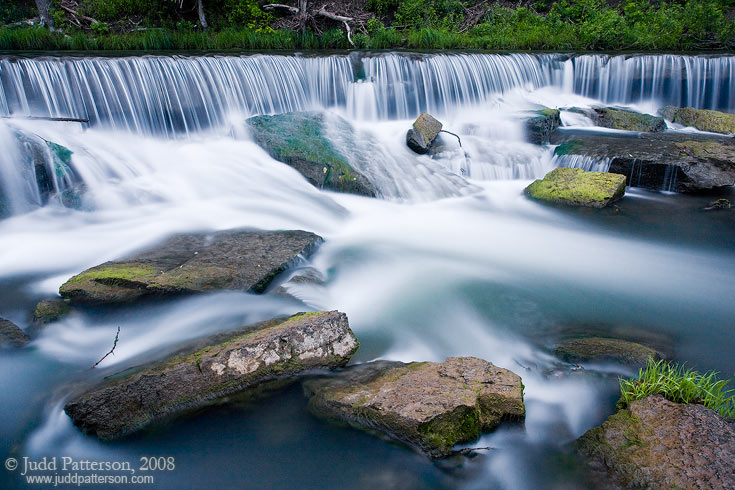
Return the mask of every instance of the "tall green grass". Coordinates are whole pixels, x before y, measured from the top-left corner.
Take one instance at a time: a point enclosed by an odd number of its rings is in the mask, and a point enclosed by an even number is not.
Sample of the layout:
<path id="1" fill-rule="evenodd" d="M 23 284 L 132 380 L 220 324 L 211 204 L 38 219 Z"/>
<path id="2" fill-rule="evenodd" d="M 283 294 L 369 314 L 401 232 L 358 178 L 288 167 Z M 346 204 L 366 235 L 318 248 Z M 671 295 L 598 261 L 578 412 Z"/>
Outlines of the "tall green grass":
<path id="1" fill-rule="evenodd" d="M 678 403 L 694 403 L 701 404 L 725 417 L 735 418 L 735 389 L 728 389 L 729 380 L 718 380 L 716 372 L 710 371 L 703 374 L 691 369 L 687 369 L 682 365 L 675 365 L 661 360 L 657 361 L 649 358 L 646 367 L 640 370 L 637 379 L 620 379 L 621 397 L 619 404 L 619 408 L 625 408 L 633 401 L 657 394 L 664 396 L 668 400 Z"/>

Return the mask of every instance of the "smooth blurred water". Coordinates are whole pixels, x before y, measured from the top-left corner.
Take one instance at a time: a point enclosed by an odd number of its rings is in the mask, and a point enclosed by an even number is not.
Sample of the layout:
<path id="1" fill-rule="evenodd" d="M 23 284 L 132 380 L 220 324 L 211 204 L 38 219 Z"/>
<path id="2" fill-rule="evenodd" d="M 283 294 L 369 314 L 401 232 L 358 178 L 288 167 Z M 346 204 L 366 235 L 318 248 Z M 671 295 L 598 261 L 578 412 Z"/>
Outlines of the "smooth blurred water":
<path id="1" fill-rule="evenodd" d="M 702 211 L 715 196 L 698 197 L 632 190 L 616 206 L 600 210 L 555 208 L 530 201 L 521 193 L 526 184 L 560 164 L 550 149 L 525 143 L 521 124 L 530 111 L 543 107 L 590 106 L 601 102 L 560 88 L 570 77 L 553 86 L 519 84 L 462 104 L 446 93 L 445 127 L 461 136 L 463 146 L 446 136 L 446 150 L 434 158 L 415 155 L 404 146 L 409 113 L 391 119 L 377 108 L 370 117 L 356 117 L 347 103 L 326 109 L 327 137 L 378 186 L 382 200 L 320 191 L 253 143 L 243 123 L 248 111 L 228 116 L 226 122 L 178 138 L 108 126 L 14 120 L 0 121 L 0 138 L 10 130 L 26 132 L 70 148 L 74 172 L 87 186 L 79 210 L 53 203 L 29 207 L 0 222 L 0 314 L 29 331 L 35 339 L 27 349 L 0 352 L 0 456 L 69 456 L 137 462 L 141 456 L 175 456 L 176 471 L 156 475 L 158 488 L 373 488 L 591 488 L 567 445 L 613 412 L 618 391 L 617 376 L 633 374 L 618 365 L 588 365 L 577 371 L 553 357 L 553 344 L 569 331 L 588 331 L 646 341 L 694 367 L 735 375 L 733 320 L 735 313 L 735 211 Z M 338 309 L 347 313 L 361 346 L 353 362 L 377 359 L 442 361 L 446 356 L 478 356 L 522 375 L 528 413 L 525 423 L 506 425 L 470 445 L 494 447 L 473 459 L 436 464 L 406 448 L 349 428 L 333 426 L 310 415 L 298 383 L 251 400 L 216 407 L 115 443 L 101 443 L 75 429 L 61 407 L 72 391 L 114 373 L 166 355 L 188 340 L 255 321 L 308 309 Z M 227 229 L 236 227 L 310 230 L 327 240 L 309 263 L 326 277 L 324 284 L 299 284 L 288 289 L 296 299 L 226 292 L 117 309 L 83 309 L 41 329 L 30 324 L 35 302 L 54 295 L 64 280 L 86 268 L 151 245 L 177 232 Z M 116 352 L 93 371 L 88 368 L 108 351 L 118 325 L 122 329 Z M 19 175 L 8 150 L 0 154 L 0 169 Z M 27 488 L 2 469 L 0 488 Z M 461 62 L 492 79 L 486 65 L 470 65 L 471 57 Z M 647 98 L 634 107 L 651 110 L 660 103 Z M 122 63 L 143 72 L 147 60 Z M 582 120 L 564 120 L 571 126 L 585 126 Z M 446 78 L 436 90 L 453 86 Z M 735 200 L 732 189 L 721 194 Z M 176 65 L 156 59 L 158 66 Z"/>

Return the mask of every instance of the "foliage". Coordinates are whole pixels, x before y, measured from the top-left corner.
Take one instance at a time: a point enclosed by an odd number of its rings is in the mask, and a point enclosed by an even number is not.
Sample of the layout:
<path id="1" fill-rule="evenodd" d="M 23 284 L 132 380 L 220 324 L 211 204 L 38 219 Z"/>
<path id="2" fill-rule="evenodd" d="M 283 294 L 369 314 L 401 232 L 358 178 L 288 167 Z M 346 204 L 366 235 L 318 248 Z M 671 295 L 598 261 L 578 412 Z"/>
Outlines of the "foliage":
<path id="1" fill-rule="evenodd" d="M 649 358 L 646 368 L 639 371 L 638 379 L 620 379 L 621 392 L 620 409 L 628 406 L 632 401 L 644 398 L 650 395 L 660 394 L 669 400 L 678 403 L 698 403 L 717 412 L 724 417 L 735 418 L 735 389 L 728 389 L 729 380 L 718 380 L 716 372 L 710 371 L 702 374 L 691 369 L 687 369 L 682 365 L 675 365 L 661 360 L 657 361 Z"/>
<path id="2" fill-rule="evenodd" d="M 0 25 L 4 24 L 17 22 L 36 16 L 37 14 L 33 0 L 0 0 Z"/>

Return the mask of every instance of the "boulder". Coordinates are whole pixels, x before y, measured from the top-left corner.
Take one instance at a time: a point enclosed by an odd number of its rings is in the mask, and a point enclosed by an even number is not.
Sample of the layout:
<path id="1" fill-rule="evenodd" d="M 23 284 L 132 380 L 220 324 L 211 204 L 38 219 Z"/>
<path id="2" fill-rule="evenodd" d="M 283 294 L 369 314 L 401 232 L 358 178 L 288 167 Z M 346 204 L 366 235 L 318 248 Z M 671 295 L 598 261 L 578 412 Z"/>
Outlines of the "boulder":
<path id="1" fill-rule="evenodd" d="M 728 210 L 732 208 L 731 203 L 728 199 L 724 198 L 720 198 L 713 201 L 708 204 L 704 209 L 709 211 L 712 210 Z"/>
<path id="2" fill-rule="evenodd" d="M 225 397 L 273 380 L 287 379 L 307 370 L 317 368 L 332 368 L 345 365 L 360 345 L 349 327 L 347 316 L 337 311 L 296 314 L 289 318 L 272 320 L 204 339 L 174 356 L 143 368 L 131 374 L 123 374 L 79 396 L 74 397 L 65 405 L 65 411 L 82 430 L 106 440 L 118 438 L 139 430 L 152 423 L 180 413 L 212 404 Z"/>
<path id="3" fill-rule="evenodd" d="M 525 127 L 528 142 L 541 145 L 549 143 L 550 136 L 561 124 L 560 111 L 557 109 L 545 109 L 543 110 L 534 111 L 534 116 L 526 120 Z"/>
<path id="4" fill-rule="evenodd" d="M 577 442 L 578 451 L 589 460 L 591 467 L 603 481 L 611 479 L 621 488 L 633 489 L 668 488 L 695 489 L 716 489 L 735 488 L 735 421 L 722 417 L 712 410 L 697 404 L 676 404 L 657 394 L 631 403 L 629 407 L 611 416 L 600 426 L 585 433 Z"/>
<path id="5" fill-rule="evenodd" d="M 641 132 L 661 132 L 666 130 L 667 128 L 664 118 L 623 109 L 607 107 L 586 109 L 574 108 L 568 110 L 582 114 L 588 117 L 598 126 L 612 129 Z"/>
<path id="6" fill-rule="evenodd" d="M 673 106 L 667 106 L 658 111 L 663 117 L 675 123 L 696 128 L 703 131 L 726 134 L 731 134 L 735 133 L 735 114 L 724 113 L 719 111 L 691 108 L 693 107 L 680 108 Z"/>
<path id="7" fill-rule="evenodd" d="M 407 144 L 415 153 L 424 154 L 428 153 L 432 144 L 444 125 L 428 113 L 422 113 L 413 124 L 413 126 L 407 133 Z"/>
<path id="8" fill-rule="evenodd" d="M 596 133 L 588 131 L 557 130 L 552 136 L 551 143 L 559 145 L 554 152 L 563 159 L 564 155 L 580 155 L 609 162 L 609 172 L 624 175 L 628 178 L 628 185 L 658 190 L 682 192 L 695 192 L 735 185 L 735 139 L 726 137 L 675 133 L 641 133 L 634 136 Z"/>
<path id="9" fill-rule="evenodd" d="M 276 276 L 312 253 L 323 241 L 318 235 L 304 231 L 271 231 L 230 230 L 212 233 L 190 234 L 177 235 L 148 250 L 120 260 L 105 263 L 87 270 L 73 277 L 61 286 L 60 295 L 72 304 L 102 304 L 129 303 L 145 296 L 165 296 L 221 290 L 238 290 L 261 294 Z"/>
<path id="10" fill-rule="evenodd" d="M 16 325 L 8 320 L 0 317 L 0 347 L 21 347 L 27 344 L 31 340 L 26 333 Z"/>
<path id="11" fill-rule="evenodd" d="M 625 190 L 625 177 L 620 175 L 601 172 L 588 172 L 581 169 L 571 168 L 557 168 L 548 173 L 542 180 L 536 180 L 525 189 L 525 193 L 531 198 L 554 203 L 587 207 L 602 208 L 623 197 Z"/>
<path id="12" fill-rule="evenodd" d="M 461 358 L 449 358 L 443 363 L 421 362 L 405 363 L 380 361 L 352 367 L 332 378 L 311 380 L 304 383 L 306 393 L 311 396 L 308 407 L 318 416 L 348 424 L 369 431 L 378 431 L 418 449 L 434 459 L 450 455 L 455 444 L 472 441 L 483 432 L 494 428 L 506 419 L 522 419 L 525 415 L 521 378 L 515 374 L 478 358 L 465 357 Z"/>
<path id="13" fill-rule="evenodd" d="M 38 303 L 34 311 L 34 322 L 42 324 L 51 323 L 68 314 L 70 307 L 67 301 L 60 298 L 55 298 L 57 299 L 43 300 Z"/>
<path id="14" fill-rule="evenodd" d="M 638 368 L 645 367 L 649 357 L 658 360 L 664 358 L 663 354 L 649 347 L 638 343 L 620 339 L 597 337 L 585 337 L 581 338 L 574 338 L 565 340 L 556 345 L 555 351 L 558 356 L 567 362 L 576 363 L 599 362 L 616 362 Z"/>
<path id="15" fill-rule="evenodd" d="M 330 142 L 325 136 L 325 115 L 318 113 L 302 112 L 264 116 L 255 116 L 246 121 L 256 142 L 268 152 L 273 158 L 290 166 L 299 172 L 315 187 L 337 191 L 375 197 L 377 192 L 371 182 L 363 175 L 351 167 L 347 160 Z M 340 124 L 348 128 L 350 124 L 340 119 Z"/>

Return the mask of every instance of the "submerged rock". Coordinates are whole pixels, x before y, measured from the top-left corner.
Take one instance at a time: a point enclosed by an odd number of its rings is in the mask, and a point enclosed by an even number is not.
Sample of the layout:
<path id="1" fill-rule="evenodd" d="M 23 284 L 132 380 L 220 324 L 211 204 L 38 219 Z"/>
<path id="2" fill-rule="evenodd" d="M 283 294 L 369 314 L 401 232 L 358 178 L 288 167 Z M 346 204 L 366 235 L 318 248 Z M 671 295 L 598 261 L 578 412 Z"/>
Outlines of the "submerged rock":
<path id="1" fill-rule="evenodd" d="M 628 185 L 659 190 L 682 192 L 694 192 L 735 185 L 735 140 L 731 138 L 691 134 L 661 133 L 642 133 L 634 137 L 581 131 L 567 131 L 557 130 L 552 137 L 552 143 L 560 145 L 555 149 L 556 155 L 582 155 L 601 160 L 609 160 L 609 172 L 628 176 Z"/>
<path id="2" fill-rule="evenodd" d="M 536 115 L 528 119 L 525 124 L 527 139 L 530 143 L 539 144 L 548 144 L 552 133 L 555 130 L 561 125 L 560 111 L 557 109 L 546 109 L 542 110 L 534 111 Z"/>
<path id="3" fill-rule="evenodd" d="M 194 293 L 218 290 L 238 290 L 261 294 L 276 276 L 314 251 L 323 241 L 318 235 L 304 231 L 271 231 L 229 230 L 212 233 L 177 235 L 150 249 L 121 260 L 105 263 L 87 270 L 67 281 L 60 289 L 61 296 L 74 304 L 128 303 L 145 296 L 159 296 Z"/>
<path id="4" fill-rule="evenodd" d="M 667 129 L 666 123 L 663 118 L 647 114 L 640 113 L 624 109 L 607 107 L 586 109 L 573 108 L 569 110 L 583 114 L 590 118 L 597 126 L 613 129 L 640 132 L 661 132 Z"/>
<path id="5" fill-rule="evenodd" d="M 299 172 L 315 187 L 337 191 L 375 197 L 376 190 L 369 180 L 350 166 L 347 160 L 329 141 L 325 136 L 325 118 L 323 114 L 307 112 L 297 112 L 266 116 L 256 116 L 248 119 L 247 123 L 256 142 L 274 158 L 290 166 Z"/>
<path id="6" fill-rule="evenodd" d="M 583 337 L 564 340 L 558 344 L 555 349 L 556 354 L 564 360 L 571 363 L 592 362 L 616 362 L 640 368 L 645 366 L 649 356 L 655 360 L 662 359 L 663 354 L 649 347 L 638 343 L 620 339 L 597 337 Z"/>
<path id="7" fill-rule="evenodd" d="M 677 404 L 657 395 L 632 402 L 629 408 L 612 415 L 602 425 L 587 432 L 577 442 L 578 451 L 590 460 L 592 467 L 602 479 L 613 478 L 620 488 L 646 489 L 651 488 L 714 489 L 735 488 L 735 421 L 721 417 L 712 410 L 697 404 Z"/>
<path id="8" fill-rule="evenodd" d="M 428 113 L 422 113 L 413 124 L 413 127 L 408 131 L 406 136 L 407 144 L 413 151 L 420 154 L 424 154 L 428 153 L 432 144 L 444 125 Z"/>
<path id="9" fill-rule="evenodd" d="M 305 383 L 305 390 L 310 397 L 309 408 L 318 416 L 347 423 L 361 429 L 378 431 L 414 447 L 435 458 L 449 456 L 455 444 L 475 440 L 482 432 L 495 428 L 504 419 L 522 419 L 525 415 L 521 378 L 515 374 L 478 358 L 466 357 L 462 358 L 448 358 L 444 363 L 416 362 L 408 364 L 382 361 L 351 367 L 333 378 L 312 380 Z"/>
<path id="10" fill-rule="evenodd" d="M 288 378 L 306 370 L 316 368 L 332 368 L 345 365 L 360 345 L 349 327 L 348 320 L 344 313 L 333 311 L 300 314 L 287 318 L 259 323 L 239 330 L 213 336 L 198 342 L 196 346 L 163 361 L 146 367 L 136 372 L 110 381 L 68 402 L 64 409 L 78 427 L 103 439 L 115 439 L 139 430 L 151 423 L 188 410 L 209 405 L 217 400 L 267 381 Z"/>
<path id="11" fill-rule="evenodd" d="M 21 347 L 27 344 L 30 340 L 27 334 L 15 324 L 1 317 L 0 318 L 0 347 Z"/>
<path id="12" fill-rule="evenodd" d="M 625 176 L 600 172 L 587 172 L 581 169 L 569 168 L 557 168 L 548 173 L 542 180 L 536 180 L 525 189 L 525 193 L 534 199 L 555 203 L 579 206 L 602 208 L 623 197 L 625 190 Z"/>
<path id="13" fill-rule="evenodd" d="M 691 108 L 693 107 L 680 108 L 673 106 L 667 106 L 658 111 L 662 116 L 675 123 L 696 128 L 702 131 L 712 132 L 726 134 L 731 134 L 735 133 L 735 114 L 724 113 L 719 111 Z"/>
<path id="14" fill-rule="evenodd" d="M 703 208 L 706 210 L 724 210 L 731 209 L 731 202 L 725 198 L 721 198 L 709 203 L 707 207 Z"/>
<path id="15" fill-rule="evenodd" d="M 53 322 L 66 315 L 70 309 L 68 302 L 60 298 L 55 298 L 57 299 L 43 300 L 38 303 L 34 311 L 34 322 L 44 324 Z"/>

